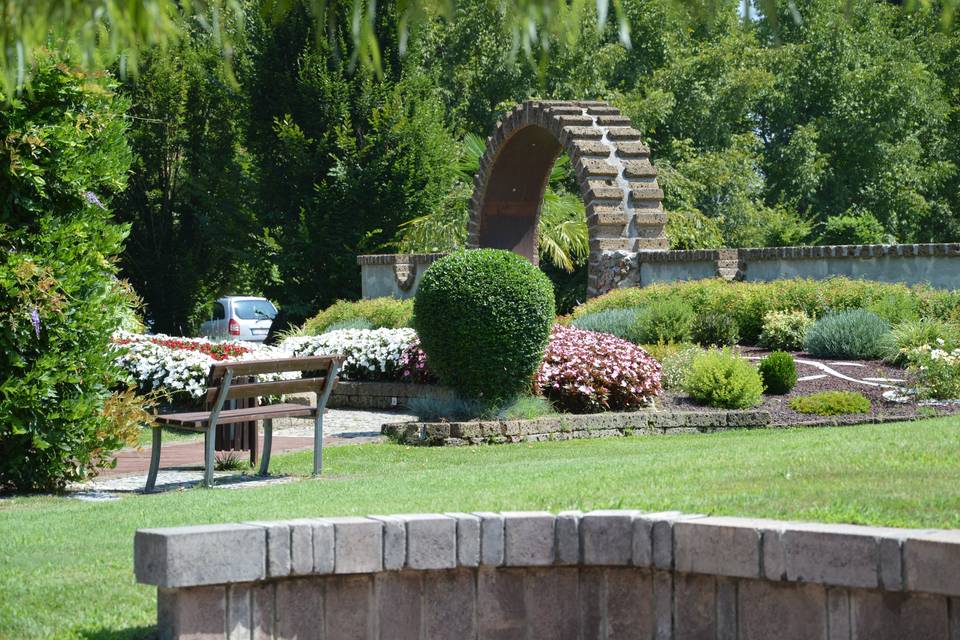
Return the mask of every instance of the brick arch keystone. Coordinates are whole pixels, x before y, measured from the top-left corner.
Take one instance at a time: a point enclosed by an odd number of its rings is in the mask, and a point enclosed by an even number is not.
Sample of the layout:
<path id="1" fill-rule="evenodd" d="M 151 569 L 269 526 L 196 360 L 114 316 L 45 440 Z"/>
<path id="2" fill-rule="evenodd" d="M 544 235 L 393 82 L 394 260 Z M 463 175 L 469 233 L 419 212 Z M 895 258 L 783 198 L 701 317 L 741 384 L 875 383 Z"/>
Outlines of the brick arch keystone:
<path id="1" fill-rule="evenodd" d="M 552 167 L 561 152 L 568 153 L 575 170 L 587 216 L 590 249 L 588 295 L 593 296 L 610 288 L 603 253 L 669 249 L 665 232 L 666 214 L 662 208 L 662 192 L 657 183 L 657 172 L 649 157 L 649 148 L 641 142 L 640 134 L 617 109 L 599 101 L 527 101 L 518 105 L 498 122 L 492 135 L 487 138 L 470 205 L 467 247 L 488 247 L 506 249 L 519 253 L 537 264 L 537 230 L 544 194 Z"/>

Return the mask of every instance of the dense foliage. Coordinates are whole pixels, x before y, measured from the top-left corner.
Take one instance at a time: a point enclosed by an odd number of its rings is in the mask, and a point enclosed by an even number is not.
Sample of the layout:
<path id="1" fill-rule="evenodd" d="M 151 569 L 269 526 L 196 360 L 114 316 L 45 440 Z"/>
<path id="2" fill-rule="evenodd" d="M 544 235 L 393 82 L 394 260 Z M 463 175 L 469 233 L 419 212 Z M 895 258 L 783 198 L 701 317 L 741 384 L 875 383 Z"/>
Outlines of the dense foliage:
<path id="1" fill-rule="evenodd" d="M 789 404 L 790 408 L 800 413 L 812 414 L 824 416 L 840 415 L 862 413 L 868 413 L 872 410 L 870 401 L 860 393 L 847 391 L 824 391 L 804 396 L 800 396 L 790 399 Z"/>
<path id="2" fill-rule="evenodd" d="M 684 391 L 694 400 L 706 405 L 729 409 L 742 409 L 754 406 L 761 401 L 763 390 L 763 383 L 757 370 L 749 361 L 726 350 L 709 350 L 695 357 L 690 364 L 689 369 L 682 383 Z"/>
<path id="3" fill-rule="evenodd" d="M 922 285 L 910 286 L 837 277 L 826 280 L 795 279 L 766 282 L 731 282 L 715 279 L 649 285 L 641 288 L 619 289 L 593 299 L 575 309 L 572 315 L 574 321 L 585 315 L 609 309 L 631 309 L 671 300 L 680 301 L 700 313 L 728 314 L 735 318 L 742 343 L 755 344 L 761 335 L 768 313 L 775 311 L 802 311 L 812 318 L 819 318 L 831 312 L 852 309 L 867 309 L 888 320 L 891 316 L 937 318 L 947 320 L 960 319 L 960 292 L 934 289 Z"/>
<path id="4" fill-rule="evenodd" d="M 504 250 L 482 249 L 457 253 L 438 260 L 423 274 L 414 302 L 414 324 L 433 373 L 446 385 L 465 396 L 492 402 L 509 400 L 529 389 L 546 347 L 555 314 L 552 286 L 546 276 L 524 258 Z"/>
<path id="5" fill-rule="evenodd" d="M 661 388 L 659 363 L 639 347 L 611 335 L 556 325 L 536 378 L 536 383 L 541 392 L 558 407 L 568 412 L 579 413 L 634 410 L 650 404 Z"/>
<path id="6" fill-rule="evenodd" d="M 105 75 L 87 75 L 72 68 L 68 61 L 45 55 L 37 60 L 31 92 L 11 100 L 0 99 L 0 267 L 0 451 L 0 488 L 49 489 L 82 477 L 109 461 L 108 453 L 122 445 L 125 437 L 103 409 L 114 380 L 108 341 L 123 319 L 129 300 L 116 278 L 114 263 L 127 228 L 113 223 L 107 204 L 124 186 L 131 156 L 125 137 L 124 100 L 116 97 L 113 84 Z M 123 402 L 113 401 L 106 412 L 115 412 Z"/>
<path id="7" fill-rule="evenodd" d="M 772 311 L 765 314 L 763 320 L 762 331 L 758 339 L 758 344 L 766 348 L 793 351 L 798 351 L 803 349 L 807 331 L 814 321 L 807 313 L 801 310 L 793 311 Z"/>
<path id="8" fill-rule="evenodd" d="M 890 329 L 889 323 L 874 313 L 861 309 L 852 309 L 829 314 L 811 325 L 807 332 L 804 344 L 804 350 L 814 356 L 830 358 L 856 358 L 865 359 L 878 358 L 884 355 Z"/>
<path id="9" fill-rule="evenodd" d="M 368 328 L 402 328 L 411 326 L 413 307 L 413 300 L 400 300 L 384 297 L 354 301 L 339 300 L 308 320 L 303 327 L 303 333 L 310 335 L 319 335 L 329 330 L 333 325 L 356 320 L 366 321 L 372 326 Z"/>
<path id="10" fill-rule="evenodd" d="M 725 313 L 708 312 L 696 314 L 690 326 L 690 336 L 692 341 L 703 346 L 712 346 L 716 347 L 733 346 L 739 342 L 739 329 L 734 318 L 730 315 Z"/>
<path id="11" fill-rule="evenodd" d="M 789 393 L 797 383 L 797 373 L 795 361 L 791 354 L 780 351 L 775 351 L 761 360 L 758 367 L 764 387 L 766 393 L 778 395 Z"/>

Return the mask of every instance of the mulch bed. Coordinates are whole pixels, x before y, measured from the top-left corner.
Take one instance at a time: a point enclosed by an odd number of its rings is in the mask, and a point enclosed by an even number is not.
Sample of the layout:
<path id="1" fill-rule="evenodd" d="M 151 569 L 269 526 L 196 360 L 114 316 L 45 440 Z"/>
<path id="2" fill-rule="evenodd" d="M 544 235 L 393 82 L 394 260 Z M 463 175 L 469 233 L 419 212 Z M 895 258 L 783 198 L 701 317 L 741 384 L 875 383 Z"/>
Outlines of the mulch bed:
<path id="1" fill-rule="evenodd" d="M 871 414 L 854 414 L 828 417 L 831 421 L 842 424 L 853 424 L 881 420 L 909 419 L 960 413 L 960 406 L 952 405 L 931 407 L 910 403 L 896 403 L 884 399 L 882 395 L 888 388 L 859 384 L 829 375 L 823 378 L 799 381 L 790 393 L 782 396 L 765 395 L 762 403 L 754 408 L 769 411 L 772 416 L 774 425 L 787 426 L 798 426 L 808 423 L 821 423 L 825 417 L 796 412 L 787 405 L 791 398 L 829 390 L 858 391 L 870 400 L 872 407 Z M 897 368 L 876 360 L 825 360 L 799 352 L 793 354 L 797 359 L 821 362 L 838 372 L 854 378 L 882 378 L 904 380 L 908 382 L 895 384 L 910 387 L 909 374 L 905 369 Z M 707 411 L 721 411 L 698 404 L 679 390 L 665 390 L 657 401 L 657 405 L 665 409 Z M 825 373 L 818 368 L 797 362 L 797 372 L 799 378 Z M 769 352 L 757 348 L 741 347 L 737 350 L 745 357 L 762 357 Z M 864 366 L 852 366 L 842 363 L 851 363 Z"/>

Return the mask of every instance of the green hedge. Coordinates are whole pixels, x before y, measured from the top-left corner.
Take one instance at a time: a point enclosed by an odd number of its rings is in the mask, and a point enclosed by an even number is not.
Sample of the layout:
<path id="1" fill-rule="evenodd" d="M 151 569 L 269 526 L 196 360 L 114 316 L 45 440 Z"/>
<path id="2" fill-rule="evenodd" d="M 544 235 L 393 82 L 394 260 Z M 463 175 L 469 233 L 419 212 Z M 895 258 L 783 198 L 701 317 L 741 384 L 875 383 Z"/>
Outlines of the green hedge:
<path id="1" fill-rule="evenodd" d="M 370 328 L 402 328 L 411 326 L 413 310 L 413 301 L 383 297 L 356 301 L 339 300 L 307 321 L 303 328 L 303 333 L 307 335 L 320 335 L 334 325 L 339 325 L 350 321 L 365 320 L 370 324 Z"/>
<path id="2" fill-rule="evenodd" d="M 717 279 L 654 284 L 639 288 L 618 289 L 589 301 L 574 310 L 572 319 L 604 310 L 645 307 L 662 300 L 681 300 L 699 313 L 719 313 L 732 315 L 736 320 L 742 343 L 755 344 L 762 330 L 764 317 L 770 311 L 802 310 L 815 319 L 830 312 L 860 308 L 871 310 L 893 323 L 903 318 L 920 317 L 956 321 L 960 320 L 960 290 L 939 290 L 921 285 L 905 285 L 836 277 L 827 280 L 795 279 L 766 282 L 729 282 Z"/>
<path id="3" fill-rule="evenodd" d="M 109 454 L 125 442 L 114 417 L 123 413 L 116 401 L 106 405 L 115 380 L 109 343 L 111 334 L 128 314 L 129 297 L 116 279 L 115 261 L 127 229 L 114 223 L 105 203 L 124 187 L 132 156 L 125 138 L 125 102 L 116 97 L 108 77 L 81 74 L 56 57 L 40 56 L 29 91 L 11 101 L 0 95 L 0 140 L 4 140 L 0 172 L 0 446 L 0 489 L 50 489 L 79 478 L 109 462 Z"/>
<path id="4" fill-rule="evenodd" d="M 535 373 L 541 361 L 555 315 L 553 290 L 549 279 L 529 261 L 511 252 L 491 249 L 480 249 L 460 252 L 438 260 L 424 273 L 415 298 L 415 326 L 431 370 L 443 383 L 468 398 L 495 403 L 508 400 L 529 390 Z"/>

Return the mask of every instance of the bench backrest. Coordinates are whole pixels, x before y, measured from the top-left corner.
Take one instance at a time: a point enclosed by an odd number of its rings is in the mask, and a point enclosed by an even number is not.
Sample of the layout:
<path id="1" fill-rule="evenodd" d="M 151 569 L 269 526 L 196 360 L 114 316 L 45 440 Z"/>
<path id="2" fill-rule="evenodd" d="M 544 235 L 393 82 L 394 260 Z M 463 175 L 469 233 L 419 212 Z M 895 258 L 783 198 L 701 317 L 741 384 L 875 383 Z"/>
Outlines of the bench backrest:
<path id="1" fill-rule="evenodd" d="M 231 382 L 225 400 L 231 400 L 281 394 L 313 392 L 321 393 L 329 376 L 336 375 L 335 369 L 344 361 L 344 355 L 325 355 L 263 360 L 256 360 L 221 362 L 211 366 L 206 397 L 208 403 L 214 402 L 218 397 L 227 371 L 231 370 L 234 379 L 261 374 L 282 373 L 296 371 L 307 372 L 309 377 L 302 377 L 297 379 L 261 382 Z"/>

